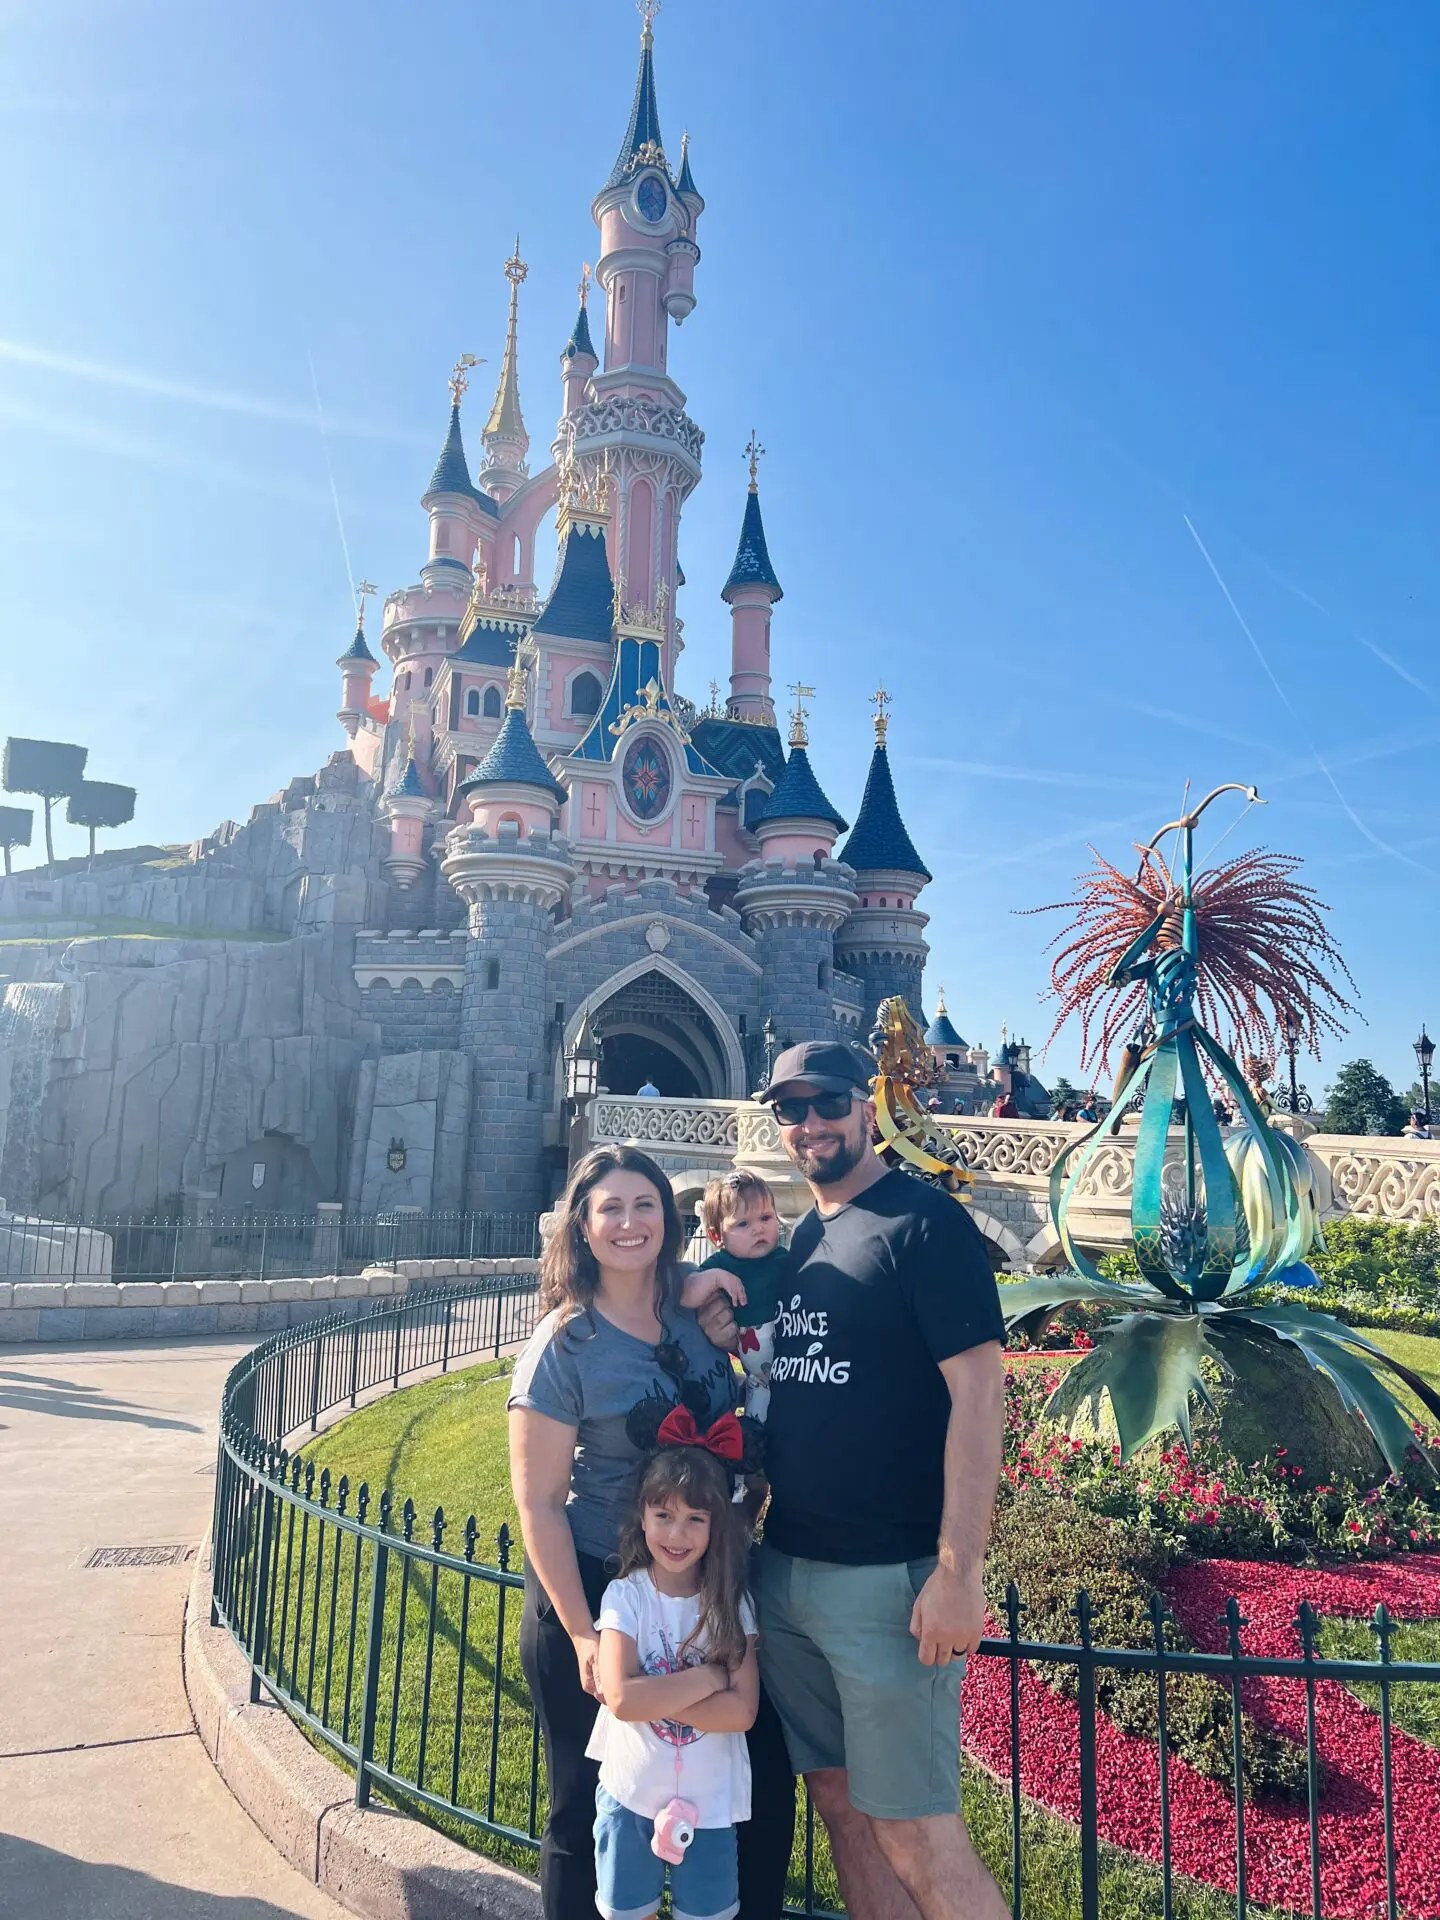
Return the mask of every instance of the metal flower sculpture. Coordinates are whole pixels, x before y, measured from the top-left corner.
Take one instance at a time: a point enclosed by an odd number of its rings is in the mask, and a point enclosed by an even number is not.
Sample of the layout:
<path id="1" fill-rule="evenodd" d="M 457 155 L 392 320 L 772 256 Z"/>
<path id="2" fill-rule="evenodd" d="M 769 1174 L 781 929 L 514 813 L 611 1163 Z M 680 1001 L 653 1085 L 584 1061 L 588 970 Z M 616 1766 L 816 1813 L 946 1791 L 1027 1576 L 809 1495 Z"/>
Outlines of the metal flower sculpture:
<path id="1" fill-rule="evenodd" d="M 1056 1397 L 1076 1420 L 1108 1394 L 1124 1459 L 1172 1427 L 1189 1443 L 1191 1394 L 1211 1404 L 1201 1364 L 1208 1355 L 1232 1381 L 1258 1383 L 1278 1345 L 1294 1349 L 1334 1387 L 1346 1412 L 1364 1422 L 1394 1472 L 1416 1443 L 1409 1416 L 1384 1374 L 1396 1375 L 1439 1420 L 1440 1398 L 1423 1379 L 1335 1318 L 1297 1303 L 1267 1304 L 1255 1296 L 1266 1286 L 1305 1287 L 1317 1282 L 1304 1257 L 1320 1237 L 1308 1158 L 1295 1140 L 1271 1127 L 1241 1069 L 1201 1022 L 1227 1017 L 1239 1046 L 1262 1052 L 1287 1009 L 1310 1042 L 1341 1029 L 1337 1011 L 1351 1010 L 1325 970 L 1344 967 L 1312 891 L 1294 880 L 1297 859 L 1255 852 L 1198 876 L 1193 873 L 1193 833 L 1202 814 L 1222 792 L 1258 793 L 1232 783 L 1218 788 L 1143 846 L 1133 881 L 1102 859 L 1082 880 L 1051 976 L 1060 1008 L 1055 1030 L 1074 1012 L 1082 1020 L 1083 1064 L 1101 1064 L 1128 1027 L 1112 1109 L 1059 1156 L 1050 1179 L 1051 1218 L 1073 1270 L 1005 1288 L 1009 1330 L 1037 1336 L 1061 1306 L 1111 1306 L 1120 1314 L 1068 1376 Z M 1133 1249 L 1145 1286 L 1107 1281 L 1073 1237 L 1070 1216 L 1085 1177 L 1139 1105 L 1130 1203 Z M 1206 1075 L 1239 1115 L 1244 1129 L 1222 1136 Z M 1159 846 L 1178 834 L 1176 857 L 1167 865 Z"/>

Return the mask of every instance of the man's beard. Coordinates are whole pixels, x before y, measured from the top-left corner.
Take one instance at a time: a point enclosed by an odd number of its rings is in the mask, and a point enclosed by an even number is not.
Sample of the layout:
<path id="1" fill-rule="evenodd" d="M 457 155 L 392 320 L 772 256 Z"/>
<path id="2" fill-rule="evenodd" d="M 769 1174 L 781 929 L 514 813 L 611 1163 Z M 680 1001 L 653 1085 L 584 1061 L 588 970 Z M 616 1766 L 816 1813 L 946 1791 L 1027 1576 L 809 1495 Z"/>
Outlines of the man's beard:
<path id="1" fill-rule="evenodd" d="M 825 1145 L 829 1150 L 821 1158 L 806 1147 L 797 1147 L 794 1153 L 795 1164 L 805 1179 L 815 1185 L 822 1186 L 836 1183 L 845 1178 L 860 1162 L 867 1150 L 867 1143 L 863 1139 L 853 1142 L 843 1139 Z"/>

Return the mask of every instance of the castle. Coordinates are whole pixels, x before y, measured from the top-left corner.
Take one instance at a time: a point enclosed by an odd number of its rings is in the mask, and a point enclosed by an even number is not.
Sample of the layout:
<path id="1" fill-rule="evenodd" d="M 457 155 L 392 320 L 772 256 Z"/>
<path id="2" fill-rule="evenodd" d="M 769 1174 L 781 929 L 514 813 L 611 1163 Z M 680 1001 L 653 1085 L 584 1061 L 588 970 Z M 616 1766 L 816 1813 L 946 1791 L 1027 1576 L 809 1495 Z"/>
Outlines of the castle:
<path id="1" fill-rule="evenodd" d="M 821 789 L 809 759 L 800 677 L 782 741 L 772 686 L 771 625 L 782 591 L 766 545 L 754 437 L 735 562 L 720 591 L 732 621 L 729 694 L 698 709 L 678 693 L 681 509 L 701 475 L 702 436 L 669 369 L 670 332 L 693 313 L 703 203 L 684 141 L 674 165 L 661 140 L 650 7 L 646 7 L 634 101 L 616 160 L 593 203 L 605 321 L 592 335 L 588 268 L 561 361 L 561 412 L 548 460 L 533 473 L 519 382 L 520 255 L 506 262 L 510 309 L 498 384 L 472 475 L 460 426 L 472 356 L 455 368 L 447 433 L 423 497 L 429 548 L 417 582 L 385 597 L 377 658 L 363 621 L 339 661 L 346 752 L 176 860 L 104 862 L 92 876 L 0 881 L 0 912 L 45 932 L 58 916 L 138 917 L 174 930 L 173 939 L 38 941 L 25 962 L 30 989 L 9 989 L 12 1052 L 44 1092 L 0 1125 L 0 1191 L 26 1204 L 82 1212 L 187 1205 L 446 1209 L 533 1208 L 546 1201 L 564 1170 L 566 1060 L 584 1024 L 600 1040 L 600 1082 L 615 1092 L 735 1099 L 754 1089 L 769 1048 L 812 1037 L 866 1036 L 880 998 L 901 993 L 918 1015 L 927 949 L 918 897 L 931 878 L 901 819 L 888 760 L 886 696 L 876 695 L 875 744 L 853 828 Z M 555 508 L 559 551 L 549 592 L 537 592 L 537 534 Z M 947 1019 L 935 1039 L 964 1081 L 972 1062 Z"/>

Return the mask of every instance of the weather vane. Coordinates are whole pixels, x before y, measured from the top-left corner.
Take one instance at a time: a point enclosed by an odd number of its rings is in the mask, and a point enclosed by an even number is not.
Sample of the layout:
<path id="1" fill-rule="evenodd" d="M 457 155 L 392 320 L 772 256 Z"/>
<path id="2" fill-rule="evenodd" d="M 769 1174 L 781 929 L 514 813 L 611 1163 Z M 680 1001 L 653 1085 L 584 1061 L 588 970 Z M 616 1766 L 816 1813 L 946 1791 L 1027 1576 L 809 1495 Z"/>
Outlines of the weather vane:
<path id="1" fill-rule="evenodd" d="M 462 353 L 456 363 L 449 380 L 449 386 L 453 405 L 458 406 L 469 385 L 468 374 L 469 370 L 482 363 L 482 358 L 471 353 Z"/>
<path id="2" fill-rule="evenodd" d="M 654 20 L 661 8 L 661 0 L 636 0 L 637 8 L 643 23 L 643 39 L 647 42 L 651 40 Z"/>
<path id="3" fill-rule="evenodd" d="M 749 491 L 754 492 L 758 491 L 758 463 L 767 451 L 758 440 L 756 430 L 752 427 L 751 438 L 744 451 L 749 463 Z"/>
<path id="4" fill-rule="evenodd" d="M 878 746 L 885 746 L 888 727 L 888 716 L 886 710 L 891 703 L 891 698 L 881 685 L 871 697 L 871 703 L 876 709 L 874 721 L 875 737 Z"/>
<path id="5" fill-rule="evenodd" d="M 590 263 L 582 263 L 582 274 L 578 289 L 580 301 L 582 308 L 588 304 L 588 294 L 592 276 L 592 271 Z"/>
<path id="6" fill-rule="evenodd" d="M 519 244 L 519 236 L 517 232 L 514 252 L 503 268 L 505 276 L 515 289 L 528 277 L 528 266 L 520 257 Z"/>
<path id="7" fill-rule="evenodd" d="M 808 735 L 805 723 L 808 717 L 808 710 L 802 702 L 815 696 L 816 688 L 802 683 L 790 683 L 789 690 L 795 697 L 789 743 L 793 747 L 808 745 Z"/>
<path id="8" fill-rule="evenodd" d="M 365 604 L 367 597 L 372 596 L 377 592 L 376 587 L 367 581 L 362 580 L 355 590 L 357 600 L 358 622 L 359 627 L 363 629 L 366 608 Z"/>

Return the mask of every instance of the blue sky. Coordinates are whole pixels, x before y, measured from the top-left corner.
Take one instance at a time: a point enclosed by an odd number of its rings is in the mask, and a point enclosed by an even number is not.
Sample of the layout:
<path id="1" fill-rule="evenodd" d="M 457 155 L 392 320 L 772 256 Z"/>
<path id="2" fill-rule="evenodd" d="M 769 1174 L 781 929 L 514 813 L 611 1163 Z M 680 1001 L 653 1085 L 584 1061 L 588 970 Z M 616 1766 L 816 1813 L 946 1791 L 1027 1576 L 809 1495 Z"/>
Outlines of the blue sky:
<path id="1" fill-rule="evenodd" d="M 704 214 L 697 306 L 670 358 L 707 438 L 706 476 L 684 523 L 686 692 L 728 672 L 728 620 L 717 593 L 735 550 L 750 426 L 770 449 L 761 478 L 770 549 L 786 591 L 774 628 L 778 676 L 814 683 L 812 759 L 833 800 L 854 816 L 870 739 L 866 698 L 881 675 L 894 698 L 891 746 L 904 813 L 931 868 L 931 973 L 966 1038 L 1044 1037 L 1045 924 L 1014 912 L 1062 896 L 1090 838 L 1115 857 L 1177 810 L 1185 781 L 1254 780 L 1272 804 L 1229 834 L 1225 853 L 1262 841 L 1304 855 L 1357 979 L 1366 1018 L 1310 1078 L 1365 1052 L 1406 1086 L 1419 1022 L 1440 1023 L 1436 463 L 1440 318 L 1440 15 L 1406 0 L 1222 0 L 1190 9 L 1139 0 L 1053 0 L 881 9 L 847 0 L 669 0 L 657 23 L 657 75 L 667 144 L 688 127 Z M 444 430 L 446 372 L 461 349 L 500 359 L 505 259 L 518 227 L 532 274 L 522 293 L 521 393 L 537 454 L 549 439 L 580 262 L 595 253 L 589 205 L 624 131 L 639 25 L 627 0 L 528 0 L 526 5 L 15 0 L 0 15 L 0 648 L 0 730 L 88 742 L 92 775 L 138 785 L 137 838 L 181 841 L 234 817 L 342 744 L 334 657 L 349 638 L 351 599 L 330 474 L 354 571 L 389 590 L 414 578 L 424 550 L 418 499 Z M 1041 1071 L 1077 1070 L 1068 1034 Z"/>

